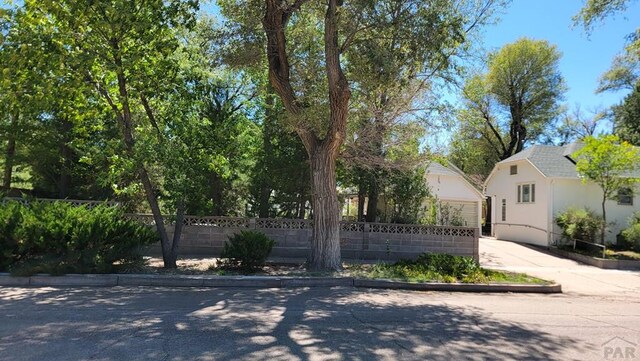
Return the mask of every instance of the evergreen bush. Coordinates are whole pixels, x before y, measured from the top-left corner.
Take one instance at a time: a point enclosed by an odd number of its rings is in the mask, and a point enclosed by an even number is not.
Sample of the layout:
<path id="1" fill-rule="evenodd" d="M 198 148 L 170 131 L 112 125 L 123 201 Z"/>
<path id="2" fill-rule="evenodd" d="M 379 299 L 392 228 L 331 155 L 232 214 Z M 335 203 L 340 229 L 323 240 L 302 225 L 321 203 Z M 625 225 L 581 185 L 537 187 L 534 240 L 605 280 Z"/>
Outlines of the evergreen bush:
<path id="1" fill-rule="evenodd" d="M 68 273 L 107 273 L 117 271 L 118 267 L 134 262 L 139 262 L 141 258 L 140 248 L 158 241 L 158 236 L 153 229 L 135 221 L 125 218 L 121 209 L 115 206 L 99 205 L 92 208 L 85 206 L 76 206 L 66 202 L 32 202 L 27 205 L 12 200 L 0 206 L 0 246 L 2 250 L 0 254 L 0 270 L 10 270 L 13 274 L 26 275 L 37 273 L 61 274 Z"/>
<path id="2" fill-rule="evenodd" d="M 247 271 L 251 271 L 263 266 L 275 243 L 275 241 L 269 238 L 264 233 L 253 231 L 243 231 L 238 234 L 229 237 L 229 241 L 225 243 L 221 256 L 223 259 L 222 266 L 228 268 L 237 268 Z"/>

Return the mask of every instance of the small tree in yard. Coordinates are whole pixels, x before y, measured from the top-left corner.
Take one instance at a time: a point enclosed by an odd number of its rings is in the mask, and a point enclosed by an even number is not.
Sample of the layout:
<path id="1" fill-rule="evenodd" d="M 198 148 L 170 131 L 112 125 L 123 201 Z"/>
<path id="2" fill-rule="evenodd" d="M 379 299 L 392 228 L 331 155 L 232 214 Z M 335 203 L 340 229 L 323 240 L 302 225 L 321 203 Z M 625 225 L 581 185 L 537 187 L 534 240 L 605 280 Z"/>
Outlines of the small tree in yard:
<path id="1" fill-rule="evenodd" d="M 589 180 L 599 185 L 603 192 L 602 203 L 602 214 L 604 225 L 600 233 L 601 242 L 604 243 L 606 223 L 606 200 L 617 200 L 619 190 L 627 188 L 633 190 L 636 183 L 640 182 L 640 178 L 636 177 L 634 173 L 640 165 L 640 151 L 628 143 L 622 142 L 616 135 L 607 135 L 599 137 L 588 137 L 584 139 L 585 146 L 572 156 L 577 160 L 576 169 L 585 184 Z"/>

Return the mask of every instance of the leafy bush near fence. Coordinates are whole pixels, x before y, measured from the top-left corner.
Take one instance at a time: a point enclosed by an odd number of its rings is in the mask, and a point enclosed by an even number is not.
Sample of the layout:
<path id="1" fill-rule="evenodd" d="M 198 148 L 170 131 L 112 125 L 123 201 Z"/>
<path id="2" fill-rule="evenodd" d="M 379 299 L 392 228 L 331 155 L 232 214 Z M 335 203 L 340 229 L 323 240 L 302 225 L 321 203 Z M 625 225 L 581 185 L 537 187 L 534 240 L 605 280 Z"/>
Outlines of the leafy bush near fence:
<path id="1" fill-rule="evenodd" d="M 600 231 L 604 225 L 602 217 L 591 210 L 586 208 L 576 208 L 570 207 L 565 211 L 557 215 L 555 220 L 557 225 L 562 229 L 562 234 L 567 240 L 575 239 L 594 243 L 598 242 Z"/>
<path id="2" fill-rule="evenodd" d="M 263 266 L 275 243 L 275 241 L 269 238 L 264 233 L 253 231 L 242 231 L 229 237 L 229 241 L 225 243 L 223 250 L 221 254 L 222 262 L 222 267 L 227 268 L 235 268 L 247 271 L 251 271 Z"/>
<path id="3" fill-rule="evenodd" d="M 625 242 L 625 246 L 636 251 L 640 252 L 640 212 L 636 212 L 629 220 L 629 227 L 622 231 L 622 236 Z"/>
<path id="4" fill-rule="evenodd" d="M 61 274 L 68 273 L 106 273 L 116 271 L 118 267 L 141 261 L 140 248 L 158 241 L 157 233 L 152 229 L 135 221 L 124 218 L 122 211 L 119 207 L 101 205 L 91 208 L 84 206 L 75 206 L 66 202 L 33 202 L 27 205 L 12 200 L 0 206 L 0 270 L 13 272 L 13 274 L 26 275 L 37 273 Z"/>

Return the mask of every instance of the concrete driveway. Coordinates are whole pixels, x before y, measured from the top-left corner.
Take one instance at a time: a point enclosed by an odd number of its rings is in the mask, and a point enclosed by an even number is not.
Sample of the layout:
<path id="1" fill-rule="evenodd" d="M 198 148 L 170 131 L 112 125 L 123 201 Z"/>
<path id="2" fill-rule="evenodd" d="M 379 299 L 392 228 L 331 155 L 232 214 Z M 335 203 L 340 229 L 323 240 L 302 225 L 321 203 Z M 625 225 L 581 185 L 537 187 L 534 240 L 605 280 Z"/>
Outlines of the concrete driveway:
<path id="1" fill-rule="evenodd" d="M 488 238 L 481 238 L 479 243 L 480 261 L 483 267 L 494 269 L 525 273 L 545 279 L 552 280 L 562 284 L 563 292 L 571 294 L 617 296 L 625 298 L 640 298 L 640 271 L 612 270 L 605 270 L 553 255 L 539 248 L 508 241 L 497 240 Z"/>

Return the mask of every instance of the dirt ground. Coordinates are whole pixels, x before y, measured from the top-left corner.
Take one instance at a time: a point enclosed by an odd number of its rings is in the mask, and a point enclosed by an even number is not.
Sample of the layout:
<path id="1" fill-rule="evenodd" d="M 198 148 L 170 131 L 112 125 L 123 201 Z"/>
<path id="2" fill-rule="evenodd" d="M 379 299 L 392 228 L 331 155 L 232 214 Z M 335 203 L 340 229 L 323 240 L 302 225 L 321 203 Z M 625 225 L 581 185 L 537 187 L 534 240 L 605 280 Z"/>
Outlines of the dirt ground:
<path id="1" fill-rule="evenodd" d="M 242 274 L 242 272 L 223 269 L 218 268 L 219 263 L 219 259 L 213 258 L 185 257 L 177 261 L 178 269 L 163 269 L 163 262 L 161 257 L 145 257 L 146 264 L 130 272 L 145 273 L 168 274 L 204 274 L 233 275 Z M 321 276 L 331 275 L 348 276 L 350 266 L 347 264 L 342 272 L 333 274 L 329 273 L 316 273 L 308 272 L 303 263 L 275 262 L 267 262 L 263 268 L 251 274 L 260 275 L 289 276 Z"/>

